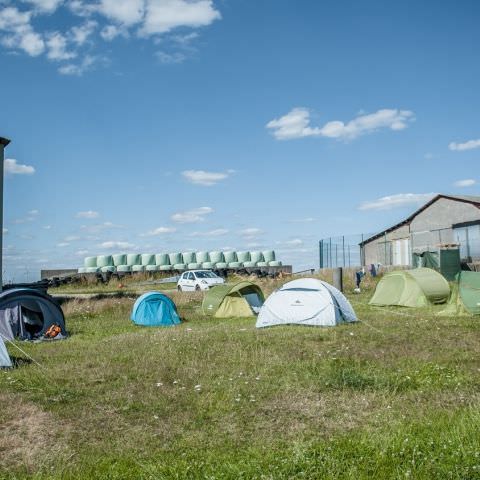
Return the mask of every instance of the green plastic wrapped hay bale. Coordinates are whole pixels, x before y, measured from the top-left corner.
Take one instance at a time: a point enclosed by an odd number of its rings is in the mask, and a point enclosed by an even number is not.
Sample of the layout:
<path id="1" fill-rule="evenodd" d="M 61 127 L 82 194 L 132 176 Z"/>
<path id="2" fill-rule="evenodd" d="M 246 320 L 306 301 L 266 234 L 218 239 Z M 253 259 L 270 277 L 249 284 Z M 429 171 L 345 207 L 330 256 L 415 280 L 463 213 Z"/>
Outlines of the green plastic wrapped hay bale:
<path id="1" fill-rule="evenodd" d="M 135 265 L 141 265 L 141 258 L 139 254 L 127 254 L 127 265 L 132 266 L 132 267 Z"/>
<path id="2" fill-rule="evenodd" d="M 250 252 L 246 251 L 242 252 L 237 252 L 237 261 L 243 264 L 245 262 L 246 262 L 250 261 Z"/>
<path id="3" fill-rule="evenodd" d="M 159 266 L 171 265 L 170 264 L 170 262 L 168 254 L 165 253 L 155 254 L 155 264 Z"/>
<path id="4" fill-rule="evenodd" d="M 97 257 L 97 267 L 101 267 L 100 268 L 109 266 L 113 266 L 113 260 L 111 255 L 102 255 Z"/>
<path id="5" fill-rule="evenodd" d="M 183 261 L 181 253 L 170 253 L 169 256 L 169 260 L 171 265 L 173 265 L 183 263 Z"/>
<path id="6" fill-rule="evenodd" d="M 92 256 L 90 257 L 86 257 L 84 260 L 84 267 L 87 268 L 92 268 L 97 267 L 97 258 L 96 256 Z"/>
<path id="7" fill-rule="evenodd" d="M 235 269 L 240 268 L 242 267 L 242 263 L 240 262 L 231 262 L 228 264 L 228 268 L 232 268 Z"/>
<path id="8" fill-rule="evenodd" d="M 96 273 L 100 270 L 99 269 L 98 267 L 87 267 L 85 273 Z"/>
<path id="9" fill-rule="evenodd" d="M 128 265 L 120 265 L 118 266 L 117 267 L 117 272 L 121 272 L 125 273 L 130 272 L 132 271 L 132 267 Z"/>
<path id="10" fill-rule="evenodd" d="M 278 267 L 282 266 L 282 262 L 280 261 L 270 261 L 269 264 L 269 266 L 274 267 Z"/>
<path id="11" fill-rule="evenodd" d="M 253 262 L 257 263 L 263 261 L 264 261 L 263 253 L 259 251 L 251 251 L 250 254 L 250 261 Z"/>
<path id="12" fill-rule="evenodd" d="M 196 262 L 199 263 L 209 262 L 210 260 L 208 252 L 196 252 Z"/>
<path id="13" fill-rule="evenodd" d="M 133 265 L 132 268 L 132 272 L 144 272 L 145 270 L 145 266 L 141 265 Z"/>
<path id="14" fill-rule="evenodd" d="M 79 269 L 78 267 L 78 272 L 79 274 L 86 273 L 86 268 L 84 267 L 80 267 Z"/>
<path id="15" fill-rule="evenodd" d="M 202 268 L 202 264 L 194 262 L 188 264 L 188 268 L 189 270 L 198 269 Z"/>
<path id="16" fill-rule="evenodd" d="M 101 267 L 100 270 L 103 273 L 114 273 L 116 271 L 116 267 L 112 266 L 103 266 L 105 267 Z"/>
<path id="17" fill-rule="evenodd" d="M 216 264 L 220 262 L 224 262 L 225 261 L 224 257 L 223 252 L 219 251 L 211 251 L 213 252 L 209 252 L 210 262 Z"/>
<path id="18" fill-rule="evenodd" d="M 151 254 L 141 254 L 141 265 L 147 266 L 148 265 L 155 265 L 155 255 Z"/>
<path id="19" fill-rule="evenodd" d="M 260 261 L 262 262 L 257 262 L 257 266 L 260 267 L 268 267 L 268 262 Z"/>
<path id="20" fill-rule="evenodd" d="M 176 270 L 182 271 L 187 269 L 187 265 L 183 263 L 178 263 L 173 265 L 173 269 Z"/>
<path id="21" fill-rule="evenodd" d="M 237 262 L 237 256 L 235 251 L 226 251 L 228 252 L 224 252 L 224 258 L 226 263 L 228 264 L 232 262 Z"/>
<path id="22" fill-rule="evenodd" d="M 173 267 L 170 265 L 161 265 L 160 267 L 160 271 L 171 271 Z"/>
<path id="23" fill-rule="evenodd" d="M 226 269 L 228 266 L 229 265 L 225 262 L 220 262 L 215 265 L 215 267 L 218 269 Z"/>
<path id="24" fill-rule="evenodd" d="M 211 262 L 203 262 L 202 264 L 202 268 L 205 269 L 212 269 L 214 268 L 214 264 Z"/>
<path id="25" fill-rule="evenodd" d="M 125 254 L 115 254 L 117 255 L 112 255 L 113 263 L 114 266 L 126 265 L 127 263 L 127 255 Z"/>
<path id="26" fill-rule="evenodd" d="M 159 266 L 155 265 L 146 265 L 145 270 L 150 272 L 157 271 L 159 270 Z"/>
<path id="27" fill-rule="evenodd" d="M 182 252 L 183 262 L 184 263 L 188 264 L 192 263 L 196 263 L 196 257 L 195 252 L 184 252 L 183 254 Z"/>
<path id="28" fill-rule="evenodd" d="M 256 262 L 250 261 L 243 263 L 243 267 L 247 268 L 251 268 L 256 266 Z"/>
<path id="29" fill-rule="evenodd" d="M 273 250 L 268 250 L 262 252 L 264 259 L 264 261 L 268 263 L 276 260 L 275 253 Z"/>

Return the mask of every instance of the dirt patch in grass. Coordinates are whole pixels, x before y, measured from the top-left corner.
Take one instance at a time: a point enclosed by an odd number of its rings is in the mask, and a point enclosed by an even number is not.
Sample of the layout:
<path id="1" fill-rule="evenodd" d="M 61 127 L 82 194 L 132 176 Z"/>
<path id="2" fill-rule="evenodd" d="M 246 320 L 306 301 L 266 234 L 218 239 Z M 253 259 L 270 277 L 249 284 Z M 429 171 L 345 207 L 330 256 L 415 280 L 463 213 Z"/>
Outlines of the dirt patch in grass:
<path id="1" fill-rule="evenodd" d="M 19 395 L 0 393 L 0 402 L 2 406 L 0 412 L 0 474 L 7 464 L 10 470 L 23 470 L 27 472 L 37 471 L 51 463 L 58 464 L 59 460 L 68 456 L 68 448 L 62 438 L 69 429 L 64 424 L 35 405 L 22 400 Z"/>

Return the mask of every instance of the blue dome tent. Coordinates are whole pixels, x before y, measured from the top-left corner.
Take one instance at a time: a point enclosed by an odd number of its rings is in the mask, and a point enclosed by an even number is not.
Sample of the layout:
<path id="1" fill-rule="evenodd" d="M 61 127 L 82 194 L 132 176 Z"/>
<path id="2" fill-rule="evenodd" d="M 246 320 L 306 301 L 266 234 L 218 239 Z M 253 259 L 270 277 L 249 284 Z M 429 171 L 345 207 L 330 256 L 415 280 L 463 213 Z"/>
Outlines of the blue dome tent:
<path id="1" fill-rule="evenodd" d="M 169 297 L 161 293 L 153 291 L 144 294 L 137 299 L 133 307 L 131 315 L 131 319 L 136 325 L 151 326 L 172 326 L 180 324 L 181 321 L 174 303 Z"/>

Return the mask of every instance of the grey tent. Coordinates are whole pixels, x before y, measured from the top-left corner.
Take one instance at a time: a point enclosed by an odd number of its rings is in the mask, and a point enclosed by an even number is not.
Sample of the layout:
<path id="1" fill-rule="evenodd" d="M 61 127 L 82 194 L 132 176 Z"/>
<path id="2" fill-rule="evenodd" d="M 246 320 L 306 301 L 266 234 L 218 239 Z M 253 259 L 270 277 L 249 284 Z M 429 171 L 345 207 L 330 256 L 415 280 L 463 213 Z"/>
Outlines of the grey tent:
<path id="1" fill-rule="evenodd" d="M 31 340 L 42 337 L 52 326 L 58 326 L 60 330 L 60 334 L 57 338 L 63 338 L 67 336 L 64 317 L 63 313 L 59 305 L 53 298 L 43 291 L 32 288 L 11 288 L 0 293 L 0 336 L 5 340 L 13 340 L 16 338 L 23 340 Z"/>
<path id="2" fill-rule="evenodd" d="M 0 335 L 0 368 L 12 367 L 12 363 L 2 337 Z"/>

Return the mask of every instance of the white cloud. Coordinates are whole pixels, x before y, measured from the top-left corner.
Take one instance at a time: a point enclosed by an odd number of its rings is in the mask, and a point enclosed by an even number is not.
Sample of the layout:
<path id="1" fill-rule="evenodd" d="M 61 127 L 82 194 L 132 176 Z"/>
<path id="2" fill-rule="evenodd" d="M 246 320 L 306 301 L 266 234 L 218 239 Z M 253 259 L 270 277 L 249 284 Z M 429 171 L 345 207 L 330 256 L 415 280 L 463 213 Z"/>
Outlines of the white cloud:
<path id="1" fill-rule="evenodd" d="M 90 210 L 86 211 L 83 211 L 79 212 L 76 214 L 76 218 L 83 218 L 90 219 L 94 219 L 99 217 L 99 212 Z"/>
<path id="2" fill-rule="evenodd" d="M 381 109 L 376 112 L 370 114 L 360 115 L 346 123 L 339 121 L 332 121 L 328 122 L 322 127 L 314 127 L 310 126 L 310 113 L 308 109 L 299 107 L 293 109 L 287 114 L 277 119 L 271 120 L 265 127 L 271 130 L 275 138 L 279 140 L 285 140 L 302 138 L 307 137 L 323 137 L 345 139 L 352 139 L 364 134 L 370 133 L 382 128 L 388 128 L 392 130 L 401 130 L 407 128 L 409 122 L 414 121 L 414 116 L 413 112 L 407 110 L 391 109 Z"/>
<path id="3" fill-rule="evenodd" d="M 59 244 L 58 242 L 56 246 L 61 248 L 69 246 L 71 244 L 68 242 L 60 242 Z"/>
<path id="4" fill-rule="evenodd" d="M 80 63 L 76 64 L 72 64 L 72 63 L 61 66 L 58 70 L 62 75 L 80 76 L 84 74 L 85 72 L 90 70 L 97 61 L 97 58 L 90 55 L 86 55 Z"/>
<path id="5" fill-rule="evenodd" d="M 71 235 L 66 237 L 62 240 L 65 242 L 72 242 L 81 240 L 81 237 L 75 235 Z"/>
<path id="6" fill-rule="evenodd" d="M 400 207 L 415 205 L 420 205 L 432 199 L 436 195 L 433 193 L 416 194 L 410 193 L 406 193 L 400 194 L 382 197 L 376 200 L 363 202 L 358 208 L 360 210 L 387 210 Z"/>
<path id="7" fill-rule="evenodd" d="M 114 25 L 108 25 L 103 28 L 102 29 L 100 33 L 101 37 L 106 41 L 111 41 L 115 39 L 116 37 L 121 36 L 128 36 L 128 32 L 129 31 L 124 28 Z"/>
<path id="8" fill-rule="evenodd" d="M 94 43 L 94 35 L 97 29 L 101 38 L 106 41 L 111 41 L 120 36 L 127 38 L 154 37 L 153 42 L 160 43 L 160 37 L 175 29 L 182 29 L 180 34 L 166 37 L 167 45 L 174 46 L 180 51 L 172 52 L 161 50 L 155 54 L 162 63 L 181 63 L 196 50 L 191 44 L 199 35 L 195 32 L 184 32 L 184 29 L 196 29 L 209 25 L 221 17 L 212 0 L 24 0 L 28 9 L 23 11 L 15 6 L 13 1 L 0 0 L 0 45 L 14 51 L 22 50 L 30 56 L 38 56 L 44 53 L 50 61 L 63 62 L 76 58 L 83 59 L 78 62 L 61 65 L 58 71 L 64 75 L 81 75 L 96 66 L 101 59 L 106 64 L 106 59 L 104 55 L 93 52 L 93 48 L 100 48 Z M 61 21 L 55 21 L 61 12 L 55 13 L 62 6 L 69 9 L 72 15 L 85 20 L 61 31 L 50 31 L 48 25 L 62 25 Z M 36 19 L 43 29 L 40 33 L 34 30 L 32 21 Z M 47 17 L 53 17 L 52 21 Z"/>
<path id="9" fill-rule="evenodd" d="M 4 164 L 4 169 L 6 174 L 15 175 L 31 175 L 35 173 L 35 167 L 22 164 L 18 164 L 16 159 L 5 159 Z"/>
<path id="10" fill-rule="evenodd" d="M 213 0 L 196 0 L 192 1 L 182 0 L 147 0 L 146 10 L 144 22 L 140 32 L 145 36 L 165 33 L 179 27 L 187 27 L 196 28 L 210 25 L 216 20 L 221 18 L 220 12 L 214 8 Z"/>
<path id="11" fill-rule="evenodd" d="M 89 251 L 85 249 L 83 250 L 79 250 L 75 252 L 76 257 L 77 256 L 81 256 L 82 257 L 88 255 Z"/>
<path id="12" fill-rule="evenodd" d="M 251 228 L 247 228 L 240 231 L 239 234 L 246 239 L 253 239 L 263 234 L 264 233 L 261 229 L 253 227 L 249 227 Z"/>
<path id="13" fill-rule="evenodd" d="M 50 225 L 44 225 L 42 228 L 46 230 L 51 230 L 52 228 L 52 226 Z"/>
<path id="14" fill-rule="evenodd" d="M 225 235 L 229 233 L 229 229 L 225 229 L 219 228 L 220 229 L 216 229 L 208 231 L 202 232 L 198 232 L 198 231 L 190 233 L 189 236 L 194 237 L 216 237 Z"/>
<path id="15" fill-rule="evenodd" d="M 145 10 L 145 0 L 101 0 L 98 7 L 99 11 L 109 18 L 121 24 L 128 25 L 132 25 L 141 21 L 144 16 Z"/>
<path id="16" fill-rule="evenodd" d="M 4 235 L 8 234 L 9 230 L 7 228 L 3 228 L 3 233 Z"/>
<path id="17" fill-rule="evenodd" d="M 480 139 L 475 139 L 477 140 L 470 140 L 463 143 L 461 143 L 451 142 L 449 145 L 449 149 L 453 151 L 464 151 L 473 149 L 480 148 Z"/>
<path id="18" fill-rule="evenodd" d="M 31 210 L 28 213 L 28 215 L 33 216 L 37 216 L 39 214 L 39 210 L 35 209 Z"/>
<path id="19" fill-rule="evenodd" d="M 43 11 L 44 12 L 51 13 L 55 11 L 63 2 L 63 0 L 23 0 L 31 4 L 39 10 Z"/>
<path id="20" fill-rule="evenodd" d="M 476 185 L 476 180 L 472 179 L 466 179 L 462 180 L 455 181 L 453 185 L 456 187 L 468 187 Z"/>
<path id="21" fill-rule="evenodd" d="M 211 186 L 215 185 L 223 180 L 227 179 L 233 171 L 232 170 L 225 172 L 209 172 L 202 170 L 187 170 L 182 172 L 182 176 L 190 183 L 198 185 L 207 186 Z"/>
<path id="22" fill-rule="evenodd" d="M 292 246 L 296 246 L 303 245 L 304 242 L 301 239 L 297 238 L 295 239 L 294 239 L 284 242 L 285 245 Z"/>
<path id="23" fill-rule="evenodd" d="M 127 250 L 132 249 L 136 246 L 135 245 L 131 243 L 123 241 L 107 241 L 100 244 L 99 247 L 105 249 L 125 249 Z"/>
<path id="24" fill-rule="evenodd" d="M 205 221 L 205 216 L 212 213 L 213 209 L 209 207 L 200 207 L 198 208 L 173 214 L 171 217 L 172 221 L 179 223 L 196 223 Z"/>
<path id="25" fill-rule="evenodd" d="M 62 61 L 71 59 L 76 57 L 77 54 L 75 52 L 67 50 L 67 40 L 62 34 L 58 32 L 53 33 L 49 34 L 46 42 L 47 50 L 47 57 L 51 60 L 58 61 Z"/>
<path id="26" fill-rule="evenodd" d="M 80 46 L 85 44 L 87 41 L 93 34 L 95 30 L 98 25 L 96 21 L 88 20 L 83 25 L 77 26 L 72 27 L 69 34 L 71 41 Z"/>
<path id="27" fill-rule="evenodd" d="M 8 34 L 0 40 L 5 47 L 12 49 L 21 49 L 31 56 L 37 56 L 43 53 L 45 49 L 45 44 L 41 36 L 33 30 L 31 23 L 32 12 L 21 12 L 15 7 L 7 7 L 0 10 L 0 31 L 4 31 Z"/>
<path id="28" fill-rule="evenodd" d="M 290 221 L 293 223 L 310 223 L 315 221 L 315 218 L 311 217 L 305 217 L 301 218 L 293 219 Z"/>
<path id="29" fill-rule="evenodd" d="M 143 234 L 140 235 L 143 236 L 159 236 L 167 234 L 175 233 L 177 229 L 174 227 L 168 227 L 162 226 Z"/>
<path id="30" fill-rule="evenodd" d="M 170 53 L 163 51 L 157 51 L 155 55 L 158 58 L 161 63 L 166 64 L 176 64 L 183 63 L 187 58 L 186 54 L 179 52 Z"/>

